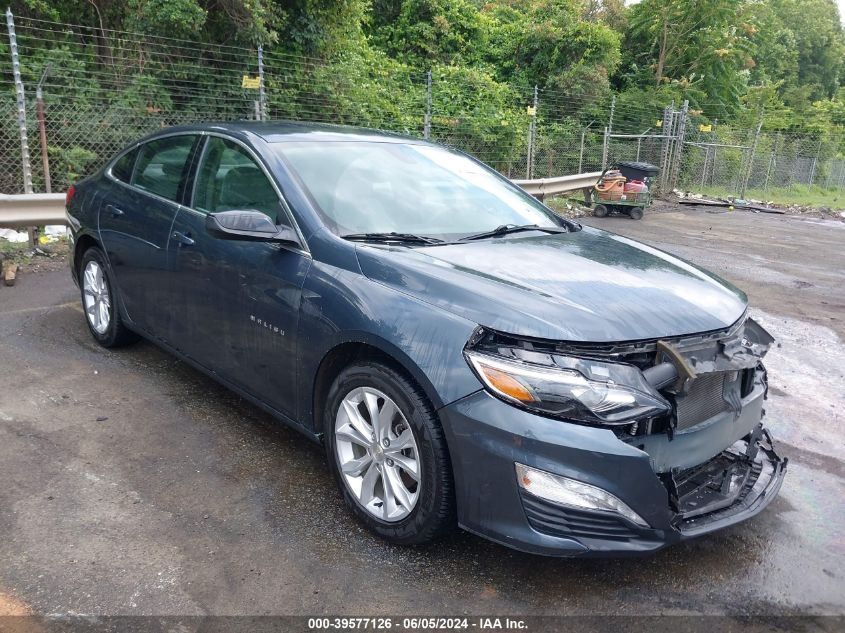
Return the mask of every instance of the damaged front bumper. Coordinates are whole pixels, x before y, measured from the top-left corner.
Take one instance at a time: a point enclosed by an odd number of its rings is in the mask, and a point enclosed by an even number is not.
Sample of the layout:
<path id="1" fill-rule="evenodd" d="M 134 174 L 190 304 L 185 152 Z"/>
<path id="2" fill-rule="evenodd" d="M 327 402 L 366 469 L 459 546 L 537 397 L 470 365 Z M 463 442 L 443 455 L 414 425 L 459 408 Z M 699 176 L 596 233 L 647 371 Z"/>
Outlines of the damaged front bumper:
<path id="1" fill-rule="evenodd" d="M 716 455 L 693 467 L 656 472 L 649 454 L 621 440 L 610 430 L 568 424 L 520 411 L 481 391 L 469 396 L 441 410 L 453 457 L 459 523 L 464 529 L 516 549 L 549 556 L 632 555 L 651 553 L 668 545 L 725 528 L 756 515 L 775 498 L 783 480 L 788 460 L 777 456 L 769 436 L 757 419 L 750 430 Z M 616 513 L 567 506 L 532 495 L 519 486 L 514 472 L 516 463 L 595 486 L 617 497 L 645 520 L 646 528 Z"/>
<path id="2" fill-rule="evenodd" d="M 738 523 L 762 511 L 776 495 L 784 478 L 787 461 L 776 454 L 770 436 L 761 423 L 767 390 L 766 372 L 760 362 L 772 338 L 750 319 L 720 336 L 675 342 L 652 349 L 641 346 L 619 354 L 620 363 L 650 357 L 641 365 L 648 380 L 654 377 L 649 367 L 659 367 L 662 381 L 653 383 L 672 405 L 671 415 L 612 427 L 572 423 L 510 405 L 486 391 L 478 391 L 440 410 L 453 459 L 460 525 L 468 530 L 520 550 L 557 556 L 641 554 Z M 585 495 L 613 496 L 634 513 L 626 516 L 571 497 L 579 482 L 587 486 Z M 516 480 L 515 463 L 540 472 L 541 485 L 534 488 Z M 666 350 L 676 358 L 670 360 L 679 371 L 666 372 Z"/>

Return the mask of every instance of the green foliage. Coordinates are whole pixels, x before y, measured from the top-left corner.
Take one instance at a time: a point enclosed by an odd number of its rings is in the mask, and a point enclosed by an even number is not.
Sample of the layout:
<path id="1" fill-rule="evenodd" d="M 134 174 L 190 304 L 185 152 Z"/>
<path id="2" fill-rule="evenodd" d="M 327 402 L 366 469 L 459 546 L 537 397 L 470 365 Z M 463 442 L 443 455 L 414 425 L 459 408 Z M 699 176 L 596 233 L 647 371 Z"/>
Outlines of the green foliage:
<path id="1" fill-rule="evenodd" d="M 377 45 L 382 47 L 391 55 L 402 59 L 407 63 L 422 67 L 429 67 L 434 64 L 477 64 L 487 46 L 488 25 L 486 19 L 474 4 L 466 0 L 404 0 L 394 22 L 382 24 L 380 28 L 372 32 L 371 40 Z"/>
<path id="2" fill-rule="evenodd" d="M 363 35 L 361 27 L 367 8 L 367 0 L 282 0 L 277 3 L 280 9 L 279 18 L 280 41 L 288 52 L 297 52 L 312 56 L 330 56 L 363 46 Z"/>
<path id="3" fill-rule="evenodd" d="M 752 62 L 750 57 L 752 29 L 744 28 L 741 20 L 745 2 L 741 0 L 644 0 L 632 8 L 626 43 L 626 54 L 636 64 L 637 74 L 630 78 L 640 86 L 649 79 L 656 88 L 666 84 L 676 88 L 694 106 L 709 106 L 716 116 L 723 116 L 738 109 L 748 81 L 748 70 Z"/>
<path id="4" fill-rule="evenodd" d="M 45 88 L 48 110 L 56 116 L 48 124 L 58 181 L 82 173 L 136 135 L 166 124 L 212 118 L 241 118 L 252 114 L 256 92 L 241 88 L 241 75 L 256 73 L 256 47 L 262 43 L 269 71 L 266 78 L 270 115 L 386 128 L 421 136 L 426 102 L 424 73 L 431 69 L 434 79 L 432 136 L 470 151 L 507 173 L 523 174 L 533 87 L 539 87 L 535 163 L 550 174 L 577 165 L 581 131 L 592 122 L 587 142 L 607 124 L 612 93 L 616 95 L 616 124 L 627 132 L 654 130 L 665 106 L 690 100 L 693 127 L 719 120 L 717 135 L 729 127 L 754 130 L 762 113 L 764 134 L 804 135 L 823 157 L 845 156 L 845 39 L 834 0 L 644 0 L 627 8 L 623 0 L 16 0 L 11 7 L 16 16 L 85 25 L 86 31 L 57 28 L 36 38 L 19 37 L 24 83 L 31 89 L 48 63 L 52 69 Z M 0 56 L 8 58 L 8 46 L 0 40 Z M 73 115 L 63 113 L 72 103 Z"/>
<path id="5" fill-rule="evenodd" d="M 54 146 L 48 146 L 48 154 L 50 158 L 51 174 L 55 174 L 59 181 L 65 183 L 73 183 L 89 172 L 89 168 L 98 158 L 96 153 L 83 147 L 75 146 L 68 149 Z"/>
<path id="6" fill-rule="evenodd" d="M 201 34 L 207 17 L 207 11 L 194 0 L 129 0 L 126 4 L 127 8 L 126 29 L 135 32 L 175 38 L 192 38 Z"/>
<path id="7" fill-rule="evenodd" d="M 772 8 L 783 28 L 792 32 L 797 52 L 797 71 L 784 77 L 787 81 L 787 87 L 793 90 L 801 88 L 801 92 L 809 101 L 832 97 L 839 88 L 845 62 L 845 39 L 839 17 L 837 6 L 833 0 L 771 0 Z"/>
<path id="8" fill-rule="evenodd" d="M 424 85 L 419 75 L 411 73 L 408 68 L 380 53 L 367 48 L 344 54 L 331 65 L 319 64 L 291 68 L 291 74 L 278 83 L 274 75 L 267 78 L 270 109 L 281 118 L 313 120 L 360 125 L 399 131 L 418 135 L 422 128 L 422 113 L 424 109 Z"/>
<path id="9" fill-rule="evenodd" d="M 537 85 L 557 90 L 566 90 L 576 94 L 596 95 L 609 89 L 608 79 L 615 71 L 620 61 L 620 34 L 600 23 L 579 19 L 580 3 L 573 0 L 515 0 L 507 3 L 493 3 L 489 9 L 491 16 L 491 54 L 488 59 L 498 70 L 498 75 L 501 79 L 523 85 Z"/>
<path id="10" fill-rule="evenodd" d="M 432 125 L 437 138 L 463 149 L 505 172 L 511 170 L 513 161 L 524 156 L 523 145 L 527 136 L 529 118 L 525 109 L 519 106 L 521 99 L 510 86 L 497 82 L 491 74 L 481 70 L 451 66 L 436 66 L 431 73 L 439 86 L 432 107 L 434 113 Z"/>

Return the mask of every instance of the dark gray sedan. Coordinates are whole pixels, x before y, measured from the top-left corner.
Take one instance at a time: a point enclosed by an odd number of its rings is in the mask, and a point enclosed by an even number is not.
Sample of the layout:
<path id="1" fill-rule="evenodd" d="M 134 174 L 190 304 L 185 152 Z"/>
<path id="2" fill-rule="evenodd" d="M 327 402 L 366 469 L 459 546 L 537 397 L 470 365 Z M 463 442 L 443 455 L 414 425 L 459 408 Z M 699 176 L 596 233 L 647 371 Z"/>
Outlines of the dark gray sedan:
<path id="1" fill-rule="evenodd" d="M 746 314 L 746 295 L 713 275 L 656 249 L 563 219 L 494 171 L 463 153 L 414 139 L 359 129 L 304 124 L 243 122 L 172 128 L 141 139 L 68 192 L 67 211 L 73 237 L 71 268 L 94 339 L 109 348 L 147 337 L 326 447 L 328 463 L 350 508 L 369 528 L 394 543 L 413 544 L 433 539 L 456 525 L 511 547 L 548 555 L 644 553 L 739 522 L 766 507 L 780 487 L 786 469 L 761 422 L 768 381 L 761 360 L 773 339 Z"/>

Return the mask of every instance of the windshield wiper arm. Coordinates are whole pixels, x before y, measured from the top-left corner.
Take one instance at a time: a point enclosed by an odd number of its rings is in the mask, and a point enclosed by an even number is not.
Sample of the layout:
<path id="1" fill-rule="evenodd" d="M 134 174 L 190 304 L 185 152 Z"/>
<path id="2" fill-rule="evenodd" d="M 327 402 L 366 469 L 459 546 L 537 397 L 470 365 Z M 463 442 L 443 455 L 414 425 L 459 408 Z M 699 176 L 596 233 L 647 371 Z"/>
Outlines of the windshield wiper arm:
<path id="1" fill-rule="evenodd" d="M 422 236 L 408 233 L 388 232 L 375 232 L 371 233 L 357 233 L 342 235 L 344 239 L 355 241 L 394 242 L 418 243 L 427 244 L 444 244 L 444 240 L 437 238 Z"/>
<path id="2" fill-rule="evenodd" d="M 525 231 L 541 231 L 549 233 L 567 233 L 571 230 L 565 227 L 549 226 L 540 226 L 536 224 L 516 225 L 511 224 L 507 225 L 502 225 L 492 230 L 459 238 L 462 241 L 468 241 L 481 239 Z"/>

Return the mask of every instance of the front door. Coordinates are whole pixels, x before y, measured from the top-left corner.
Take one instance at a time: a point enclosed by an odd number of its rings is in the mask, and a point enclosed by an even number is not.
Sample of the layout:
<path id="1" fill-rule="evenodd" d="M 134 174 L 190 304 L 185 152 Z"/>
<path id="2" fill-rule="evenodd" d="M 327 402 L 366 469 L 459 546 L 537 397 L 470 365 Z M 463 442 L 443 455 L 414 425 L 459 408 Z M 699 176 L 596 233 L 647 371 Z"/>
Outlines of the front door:
<path id="1" fill-rule="evenodd" d="M 216 136 L 208 136 L 197 170 L 190 208 L 182 208 L 175 218 L 169 252 L 176 315 L 171 328 L 172 344 L 183 353 L 291 418 L 295 417 L 296 346 L 301 290 L 311 260 L 307 254 L 277 244 L 223 239 L 212 236 L 205 229 L 206 214 L 229 210 L 257 210 L 265 213 L 278 224 L 291 224 L 292 220 L 267 175 L 250 151 L 234 141 Z"/>
<path id="2" fill-rule="evenodd" d="M 120 157 L 112 167 L 110 185 L 103 195 L 99 209 L 99 233 L 125 310 L 132 322 L 152 336 L 165 339 L 171 315 L 167 269 L 167 250 L 172 224 L 178 209 L 192 147 L 197 139 L 197 135 L 179 135 L 151 141 Z"/>

